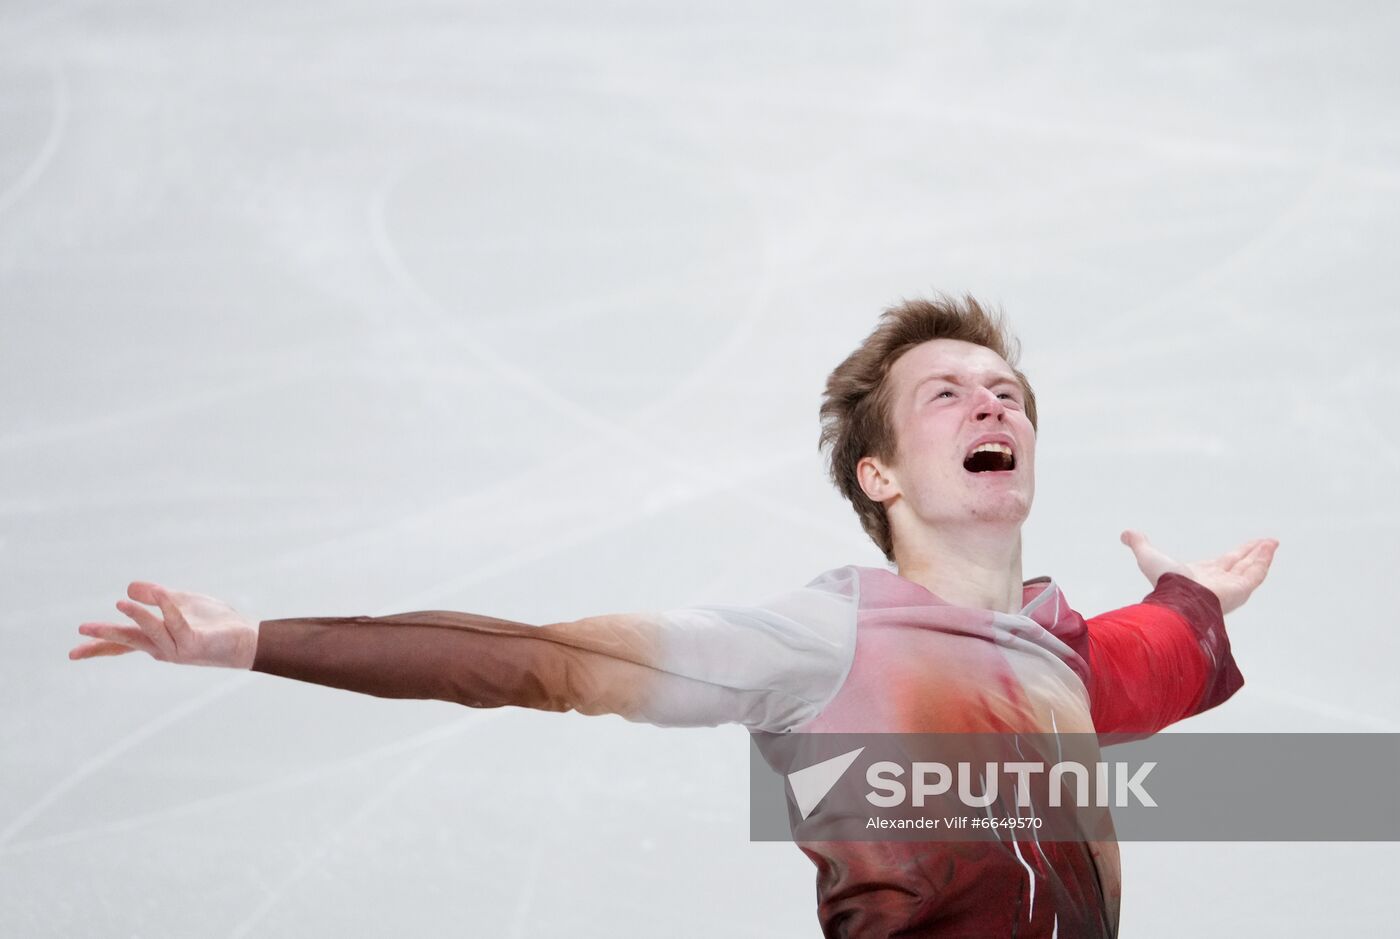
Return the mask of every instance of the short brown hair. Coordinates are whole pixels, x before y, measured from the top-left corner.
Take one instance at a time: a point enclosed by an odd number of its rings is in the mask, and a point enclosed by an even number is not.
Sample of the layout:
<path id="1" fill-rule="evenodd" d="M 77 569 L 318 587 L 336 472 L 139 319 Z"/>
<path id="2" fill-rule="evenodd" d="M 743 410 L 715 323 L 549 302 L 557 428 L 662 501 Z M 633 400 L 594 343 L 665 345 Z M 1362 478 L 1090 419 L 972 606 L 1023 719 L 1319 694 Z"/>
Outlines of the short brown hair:
<path id="1" fill-rule="evenodd" d="M 961 340 L 989 348 L 1009 364 L 1025 392 L 1025 411 L 1033 427 L 1038 426 L 1035 397 L 1027 377 L 1016 368 L 1020 343 L 1008 332 L 1001 312 L 987 309 L 969 294 L 959 298 L 938 294 L 932 299 L 907 300 L 884 311 L 874 331 L 828 376 L 820 412 L 821 425 L 819 451 L 830 447 L 828 470 L 835 487 L 851 502 L 866 532 L 890 561 L 894 563 L 893 538 L 885 508 L 865 495 L 859 483 L 855 467 L 867 455 L 891 463 L 898 458 L 898 444 L 891 420 L 891 386 L 887 379 L 894 362 L 905 352 L 922 343 L 937 339 Z"/>

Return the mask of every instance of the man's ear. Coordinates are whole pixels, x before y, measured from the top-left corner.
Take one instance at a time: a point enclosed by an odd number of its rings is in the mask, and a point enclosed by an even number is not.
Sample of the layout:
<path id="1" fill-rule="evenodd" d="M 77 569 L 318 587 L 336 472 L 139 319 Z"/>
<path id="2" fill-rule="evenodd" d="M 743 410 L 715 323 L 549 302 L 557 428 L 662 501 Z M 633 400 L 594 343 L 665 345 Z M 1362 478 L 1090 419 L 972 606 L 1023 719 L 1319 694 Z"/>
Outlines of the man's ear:
<path id="1" fill-rule="evenodd" d="M 858 481 L 865 495 L 876 503 L 883 503 L 899 494 L 899 487 L 892 470 L 874 457 L 864 457 L 857 463 L 856 472 Z"/>

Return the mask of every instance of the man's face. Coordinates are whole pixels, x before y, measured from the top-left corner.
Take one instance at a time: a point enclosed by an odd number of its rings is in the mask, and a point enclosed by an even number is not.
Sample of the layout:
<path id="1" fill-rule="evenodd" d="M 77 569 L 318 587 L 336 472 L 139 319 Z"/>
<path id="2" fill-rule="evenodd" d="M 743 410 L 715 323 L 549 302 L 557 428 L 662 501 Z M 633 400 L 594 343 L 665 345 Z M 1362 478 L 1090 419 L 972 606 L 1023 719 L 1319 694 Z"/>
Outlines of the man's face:
<path id="1" fill-rule="evenodd" d="M 1028 515 L 1033 498 L 1035 432 L 1025 412 L 1025 394 L 1009 365 L 991 349 L 959 340 L 937 339 L 912 348 L 893 364 L 890 375 L 892 395 L 890 417 L 899 446 L 894 464 L 881 467 L 887 486 L 876 499 L 891 508 L 890 499 L 898 495 L 921 523 L 931 525 L 965 523 L 971 521 L 1021 524 Z M 1011 448 L 1011 457 L 995 453 L 972 454 L 986 437 Z M 861 482 L 875 478 L 865 471 Z"/>

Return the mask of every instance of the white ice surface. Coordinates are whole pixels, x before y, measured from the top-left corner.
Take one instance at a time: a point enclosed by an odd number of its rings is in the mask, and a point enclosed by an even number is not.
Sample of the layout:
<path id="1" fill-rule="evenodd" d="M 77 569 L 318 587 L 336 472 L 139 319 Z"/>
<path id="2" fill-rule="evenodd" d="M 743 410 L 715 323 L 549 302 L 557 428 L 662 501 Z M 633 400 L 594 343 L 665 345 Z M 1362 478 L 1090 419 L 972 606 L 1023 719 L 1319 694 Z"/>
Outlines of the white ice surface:
<path id="1" fill-rule="evenodd" d="M 1247 687 L 1185 730 L 1400 730 L 1393 573 L 1400 522 L 1396 306 L 1400 298 L 1400 10 L 1385 4 L 241 3 L 11 2 L 0 5 L 0 936 L 814 936 L 813 867 L 794 847 L 747 842 L 746 741 L 741 729 L 667 731 L 606 719 L 375 699 L 256 675 L 173 667 L 139 656 L 68 662 L 79 621 L 113 618 L 128 580 L 145 578 L 221 596 L 257 617 L 459 608 L 530 621 L 770 595 L 838 564 L 882 561 L 822 473 L 815 447 L 820 382 L 890 302 L 935 288 L 972 291 L 1008 311 L 1041 403 L 1038 498 L 1026 532 L 1026 577 L 1050 572 L 1086 614 L 1137 600 L 1146 588 L 1117 532 L 1131 525 L 1188 559 L 1269 534 L 1283 541 L 1269 582 L 1229 623 Z M 1395 844 L 1124 844 L 1124 937 L 1376 935 L 1393 925 Z"/>

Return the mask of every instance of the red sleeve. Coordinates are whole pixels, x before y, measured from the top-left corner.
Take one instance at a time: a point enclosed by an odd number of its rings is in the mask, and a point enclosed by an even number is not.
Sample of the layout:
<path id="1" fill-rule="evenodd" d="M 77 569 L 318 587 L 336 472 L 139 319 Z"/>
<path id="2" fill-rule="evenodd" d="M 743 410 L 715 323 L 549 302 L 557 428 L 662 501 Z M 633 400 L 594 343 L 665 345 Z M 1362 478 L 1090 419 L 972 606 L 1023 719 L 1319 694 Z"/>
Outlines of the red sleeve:
<path id="1" fill-rule="evenodd" d="M 1232 655 L 1218 598 L 1211 591 L 1182 574 L 1163 574 L 1152 592 L 1137 604 L 1087 619 L 1092 720 L 1098 733 L 1148 735 L 1182 719 L 1203 712 L 1229 699 L 1244 683 Z"/>

